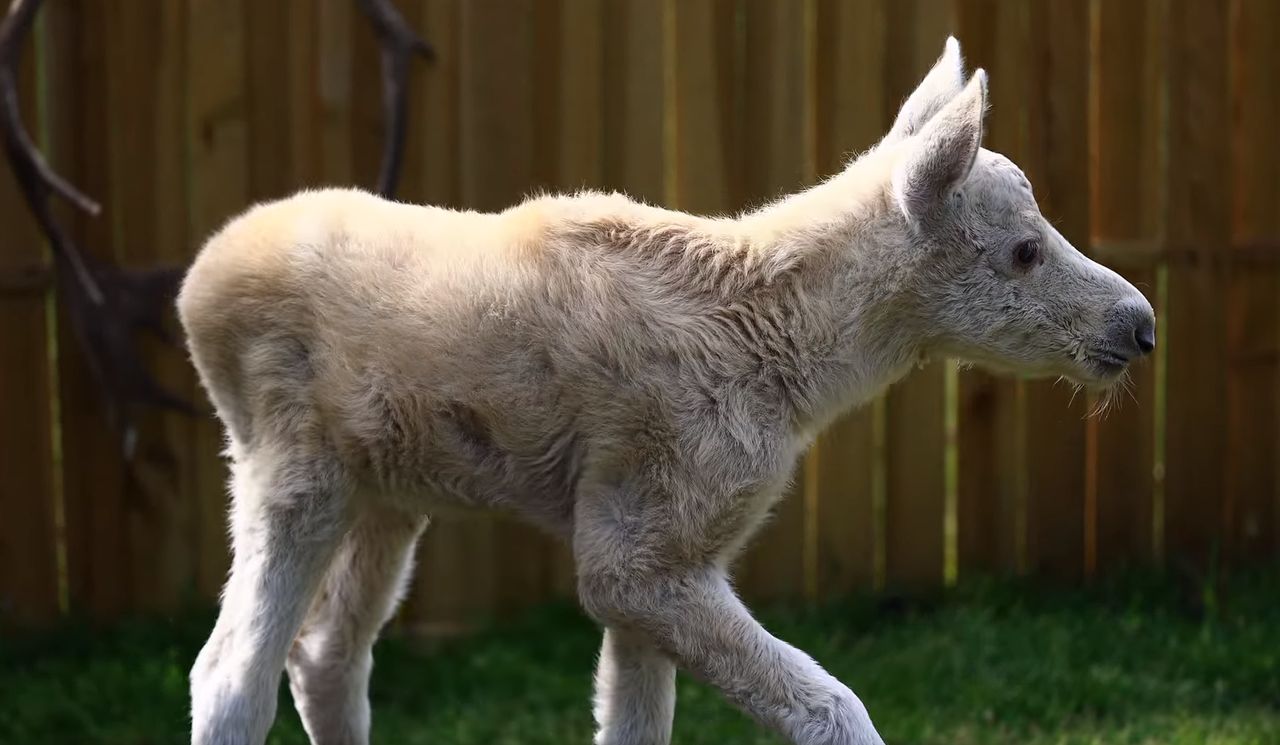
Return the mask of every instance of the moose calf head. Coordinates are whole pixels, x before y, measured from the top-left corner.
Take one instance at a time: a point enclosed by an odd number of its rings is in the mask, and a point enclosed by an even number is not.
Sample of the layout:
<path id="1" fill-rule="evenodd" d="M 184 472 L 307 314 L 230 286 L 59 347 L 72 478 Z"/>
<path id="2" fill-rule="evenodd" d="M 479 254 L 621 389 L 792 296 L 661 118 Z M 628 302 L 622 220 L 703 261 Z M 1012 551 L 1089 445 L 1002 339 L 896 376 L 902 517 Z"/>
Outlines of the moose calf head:
<path id="1" fill-rule="evenodd" d="M 966 83 L 958 42 L 950 38 L 941 58 L 906 102 L 881 147 L 893 147 L 899 154 L 892 168 L 890 197 L 905 218 L 905 236 L 900 248 L 916 256 L 903 258 L 918 268 L 912 290 L 920 315 L 940 352 L 993 369 L 1042 376 L 1060 376 L 1082 385 L 1108 387 L 1121 379 L 1131 361 L 1153 351 L 1155 344 L 1155 320 L 1151 304 L 1131 283 L 1077 251 L 1041 214 L 1026 176 L 1009 158 L 981 147 L 988 78 L 980 68 Z"/>

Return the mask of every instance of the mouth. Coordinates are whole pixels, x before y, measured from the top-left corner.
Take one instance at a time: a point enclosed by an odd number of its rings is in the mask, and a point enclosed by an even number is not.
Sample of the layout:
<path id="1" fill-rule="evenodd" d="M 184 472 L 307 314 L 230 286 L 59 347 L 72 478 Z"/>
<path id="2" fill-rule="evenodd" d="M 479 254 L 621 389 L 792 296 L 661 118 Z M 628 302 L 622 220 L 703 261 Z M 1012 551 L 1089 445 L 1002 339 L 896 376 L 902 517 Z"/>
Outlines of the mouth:
<path id="1" fill-rule="evenodd" d="M 1085 357 L 1086 365 L 1090 373 L 1097 378 L 1096 382 L 1106 384 L 1114 383 L 1126 370 L 1130 362 L 1128 357 L 1110 350 L 1091 350 Z"/>

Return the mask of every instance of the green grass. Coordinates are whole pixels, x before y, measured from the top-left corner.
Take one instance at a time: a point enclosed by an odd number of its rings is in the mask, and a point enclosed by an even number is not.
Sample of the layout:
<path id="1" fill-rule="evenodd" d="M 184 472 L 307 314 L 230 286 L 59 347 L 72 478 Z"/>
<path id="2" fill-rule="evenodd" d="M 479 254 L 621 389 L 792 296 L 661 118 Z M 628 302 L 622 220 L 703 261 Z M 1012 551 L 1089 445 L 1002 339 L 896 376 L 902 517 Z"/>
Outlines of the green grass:
<path id="1" fill-rule="evenodd" d="M 1131 579 L 1083 590 L 1045 590 L 1027 583 L 994 582 L 972 583 L 926 602 L 854 600 L 811 611 L 766 611 L 762 615 L 770 629 L 810 652 L 861 695 L 888 744 L 1149 745 L 1273 745 L 1280 742 L 1280 571 L 1243 575 L 1211 594 L 1163 579 Z M 572 608 L 552 606 L 473 638 L 427 647 L 394 637 L 378 644 L 374 680 L 374 743 L 557 745 L 590 742 L 589 685 L 598 632 Z M 186 739 L 186 673 L 210 623 L 206 615 L 169 623 L 138 623 L 95 632 L 81 626 L 0 643 L 0 743 L 180 743 Z M 681 744 L 780 743 L 725 704 L 708 688 L 682 677 L 674 742 Z M 284 690 L 271 742 L 281 745 L 306 741 Z"/>

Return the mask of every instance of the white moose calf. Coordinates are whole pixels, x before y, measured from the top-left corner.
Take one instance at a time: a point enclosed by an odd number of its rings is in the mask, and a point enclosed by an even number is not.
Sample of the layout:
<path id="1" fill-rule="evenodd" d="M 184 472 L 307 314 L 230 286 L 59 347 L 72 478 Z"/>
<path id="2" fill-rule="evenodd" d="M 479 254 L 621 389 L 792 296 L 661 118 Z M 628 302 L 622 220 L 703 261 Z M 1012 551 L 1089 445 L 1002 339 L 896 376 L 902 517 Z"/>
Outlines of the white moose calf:
<path id="1" fill-rule="evenodd" d="M 1080 254 L 1039 215 L 1028 181 L 1008 159 L 981 148 L 986 79 L 980 70 L 966 84 L 958 45 L 950 39 L 942 58 L 904 105 L 887 138 L 825 183 L 734 219 L 705 218 L 641 205 L 620 195 L 589 194 L 534 199 L 495 215 L 391 203 L 356 191 L 314 191 L 250 210 L 209 240 L 187 276 L 178 304 L 194 363 L 226 429 L 233 472 L 231 521 L 234 558 L 216 627 L 192 670 L 193 743 L 262 743 L 274 716 L 278 678 L 286 667 L 301 716 L 314 743 L 366 743 L 371 645 L 404 588 L 414 544 L 432 510 L 450 502 L 512 510 L 573 544 L 582 606 L 606 628 L 596 681 L 597 744 L 659 745 L 670 741 L 677 666 L 713 685 L 760 723 L 803 745 L 869 745 L 882 742 L 858 697 L 806 655 L 767 633 L 739 601 L 727 580 L 729 565 L 779 497 L 799 454 L 833 416 L 876 395 L 927 355 L 950 355 L 984 365 L 1108 388 L 1155 342 L 1153 310 L 1134 286 Z"/>

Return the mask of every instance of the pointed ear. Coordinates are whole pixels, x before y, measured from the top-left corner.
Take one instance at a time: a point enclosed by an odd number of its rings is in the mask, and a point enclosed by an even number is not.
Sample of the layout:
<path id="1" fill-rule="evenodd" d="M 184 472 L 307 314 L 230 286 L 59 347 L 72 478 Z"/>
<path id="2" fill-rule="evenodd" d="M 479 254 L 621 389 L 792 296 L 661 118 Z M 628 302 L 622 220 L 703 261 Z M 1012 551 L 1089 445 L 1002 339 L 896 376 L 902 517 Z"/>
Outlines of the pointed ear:
<path id="1" fill-rule="evenodd" d="M 915 134 L 935 115 L 962 90 L 964 83 L 964 71 L 959 42 L 953 37 L 948 37 L 942 54 L 928 74 L 902 106 L 891 130 L 885 137 L 885 141 L 897 141 Z"/>
<path id="2" fill-rule="evenodd" d="M 911 144 L 902 162 L 898 164 L 893 175 L 893 190 L 900 207 L 909 220 L 916 221 L 944 202 L 953 189 L 968 177 L 981 147 L 987 92 L 987 78 L 984 70 L 978 68 L 962 92 L 928 122 Z"/>

